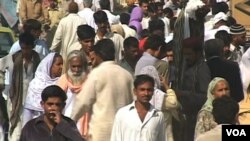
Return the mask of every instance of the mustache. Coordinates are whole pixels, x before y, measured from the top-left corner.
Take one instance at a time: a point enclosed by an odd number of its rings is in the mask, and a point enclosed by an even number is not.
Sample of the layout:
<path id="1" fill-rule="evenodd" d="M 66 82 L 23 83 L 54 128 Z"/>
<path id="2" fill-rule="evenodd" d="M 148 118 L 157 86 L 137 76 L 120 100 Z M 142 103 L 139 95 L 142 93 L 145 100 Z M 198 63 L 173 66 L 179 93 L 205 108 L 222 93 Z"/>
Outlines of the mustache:
<path id="1" fill-rule="evenodd" d="M 71 80 L 73 85 L 81 85 L 84 80 L 84 79 L 86 76 L 87 75 L 85 71 L 82 71 L 76 74 L 74 74 L 70 69 L 67 71 L 67 75 Z"/>

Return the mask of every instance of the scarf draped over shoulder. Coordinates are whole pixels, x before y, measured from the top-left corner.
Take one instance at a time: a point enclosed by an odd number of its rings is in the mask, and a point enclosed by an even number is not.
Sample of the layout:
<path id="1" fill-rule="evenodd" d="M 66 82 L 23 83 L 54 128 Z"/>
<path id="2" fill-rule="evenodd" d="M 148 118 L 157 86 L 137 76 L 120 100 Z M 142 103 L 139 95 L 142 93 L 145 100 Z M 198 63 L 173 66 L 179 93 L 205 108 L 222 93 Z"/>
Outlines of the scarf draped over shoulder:
<path id="1" fill-rule="evenodd" d="M 23 106 L 22 107 L 23 99 L 23 59 L 22 52 L 20 51 L 16 52 L 18 53 L 13 54 L 12 58 L 13 60 L 14 68 L 13 66 L 12 82 L 9 95 L 11 103 L 12 103 L 12 110 L 10 114 L 10 121 L 11 125 L 10 130 L 10 134 L 12 134 L 14 129 L 16 126 L 18 122 L 20 117 L 19 114 Z M 40 61 L 40 59 L 39 54 L 32 50 L 32 54 L 31 52 L 33 63 L 33 73 L 35 74 L 36 69 Z"/>

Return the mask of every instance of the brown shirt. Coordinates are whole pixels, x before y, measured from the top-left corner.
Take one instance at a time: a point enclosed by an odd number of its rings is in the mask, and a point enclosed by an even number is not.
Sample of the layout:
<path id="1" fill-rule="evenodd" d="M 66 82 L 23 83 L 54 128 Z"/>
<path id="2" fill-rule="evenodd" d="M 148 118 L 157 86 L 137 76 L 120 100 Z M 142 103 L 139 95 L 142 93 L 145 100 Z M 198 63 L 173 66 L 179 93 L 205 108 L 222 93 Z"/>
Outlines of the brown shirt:
<path id="1" fill-rule="evenodd" d="M 48 21 L 49 17 L 48 11 L 47 7 L 43 6 L 42 1 L 43 0 L 21 0 L 20 7 L 20 16 L 22 21 L 24 21 L 28 19 L 35 19 L 41 22 L 42 23 L 44 23 Z"/>

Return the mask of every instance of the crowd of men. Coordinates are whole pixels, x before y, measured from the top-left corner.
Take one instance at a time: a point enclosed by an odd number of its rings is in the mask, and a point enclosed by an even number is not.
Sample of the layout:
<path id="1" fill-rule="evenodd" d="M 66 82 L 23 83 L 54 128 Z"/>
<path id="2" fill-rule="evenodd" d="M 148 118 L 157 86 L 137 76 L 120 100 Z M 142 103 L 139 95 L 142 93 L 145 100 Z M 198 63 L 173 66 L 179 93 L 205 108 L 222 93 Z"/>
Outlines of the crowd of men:
<path id="1" fill-rule="evenodd" d="M 8 55 L 0 59 L 0 90 L 1 94 L 0 119 L 0 141 L 47 141 L 51 140 L 62 141 L 66 140 L 79 141 L 168 141 L 221 140 L 221 124 L 250 124 L 250 107 L 246 107 L 250 97 L 250 67 L 250 50 L 245 46 L 246 40 L 246 29 L 231 16 L 229 10 L 229 0 L 133 0 L 128 1 L 94 0 L 19 0 L 17 10 L 19 16 L 20 34 L 18 40 L 12 46 Z M 126 11 L 116 11 L 120 5 L 126 5 Z M 223 106 L 230 109 L 223 112 Z M 241 107 L 245 108 L 242 112 Z M 240 119 L 235 121 L 236 117 Z"/>

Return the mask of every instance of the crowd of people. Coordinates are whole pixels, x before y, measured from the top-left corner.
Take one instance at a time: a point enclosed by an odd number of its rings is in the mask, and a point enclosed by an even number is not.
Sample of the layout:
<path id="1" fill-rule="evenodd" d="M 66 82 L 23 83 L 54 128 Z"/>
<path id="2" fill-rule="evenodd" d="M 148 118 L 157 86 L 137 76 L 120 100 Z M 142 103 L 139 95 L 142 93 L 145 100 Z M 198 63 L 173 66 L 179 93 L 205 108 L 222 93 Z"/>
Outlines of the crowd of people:
<path id="1" fill-rule="evenodd" d="M 17 12 L 19 16 L 20 34 L 18 40 L 12 46 L 8 55 L 0 59 L 0 131 L 0 141 L 47 141 L 51 140 L 62 141 L 67 140 L 80 141 L 198 141 L 208 139 L 212 141 L 221 140 L 221 124 L 250 124 L 250 109 L 249 105 L 250 95 L 250 51 L 245 44 L 247 30 L 230 15 L 229 0 L 130 0 L 126 1 L 100 0 L 18 0 Z M 121 5 L 126 7 L 126 11 L 116 11 Z"/>

